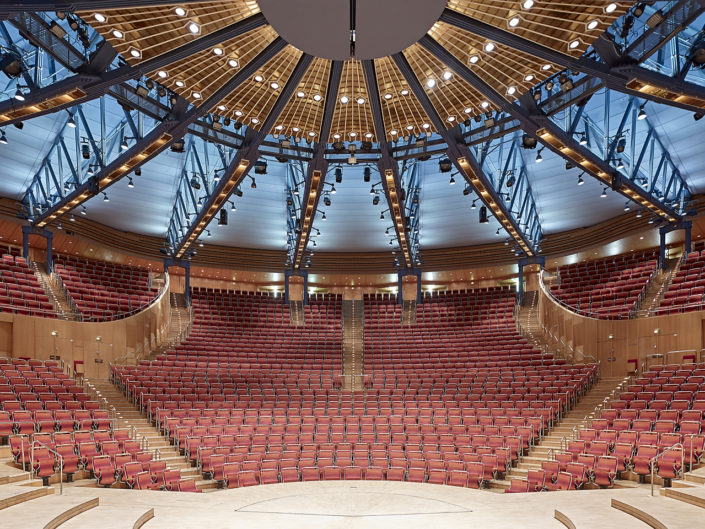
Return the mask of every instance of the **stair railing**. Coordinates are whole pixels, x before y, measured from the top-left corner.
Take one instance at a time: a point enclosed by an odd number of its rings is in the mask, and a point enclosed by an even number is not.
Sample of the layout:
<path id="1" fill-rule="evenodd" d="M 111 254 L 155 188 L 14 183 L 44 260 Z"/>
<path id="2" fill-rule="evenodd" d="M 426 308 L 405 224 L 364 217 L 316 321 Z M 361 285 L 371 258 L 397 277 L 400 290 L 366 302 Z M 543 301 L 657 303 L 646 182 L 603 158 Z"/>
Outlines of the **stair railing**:
<path id="1" fill-rule="evenodd" d="M 651 481 L 651 496 L 654 496 L 654 486 L 655 468 L 659 459 L 665 454 L 670 451 L 680 448 L 681 450 L 681 463 L 680 470 L 674 474 L 677 476 L 682 475 L 684 471 L 685 457 L 685 451 L 683 445 L 679 443 L 667 448 L 652 458 L 649 463 L 650 467 Z"/>

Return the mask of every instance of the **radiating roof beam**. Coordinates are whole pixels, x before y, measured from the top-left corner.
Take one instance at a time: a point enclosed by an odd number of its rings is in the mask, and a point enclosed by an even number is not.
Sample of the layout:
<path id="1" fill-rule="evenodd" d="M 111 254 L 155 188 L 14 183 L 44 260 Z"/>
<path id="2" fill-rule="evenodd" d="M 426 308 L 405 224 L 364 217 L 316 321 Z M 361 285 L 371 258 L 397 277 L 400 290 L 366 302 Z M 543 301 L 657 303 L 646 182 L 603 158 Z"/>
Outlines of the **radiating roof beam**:
<path id="1" fill-rule="evenodd" d="M 390 213 L 393 221 L 397 239 L 404 258 L 404 268 L 412 268 L 415 261 L 411 244 L 411 239 L 406 221 L 406 209 L 404 204 L 401 181 L 397 162 L 391 154 L 391 146 L 388 140 L 383 118 L 374 62 L 370 60 L 365 60 L 362 65 L 368 92 L 368 99 L 371 106 L 376 136 L 377 136 L 382 154 L 377 164 Z"/>
<path id="2" fill-rule="evenodd" d="M 705 109 L 705 87 L 664 75 L 637 65 L 611 66 L 585 55 L 580 58 L 576 58 L 552 49 L 503 29 L 480 21 L 446 8 L 441 17 L 441 21 L 495 42 L 529 54 L 567 69 L 580 72 L 601 79 L 608 88 L 647 99 L 667 105 L 697 112 Z M 607 38 L 603 34 L 594 45 L 597 46 Z M 424 39 L 431 39 L 427 34 Z"/>
<path id="3" fill-rule="evenodd" d="M 340 85 L 343 66 L 343 61 L 332 61 L 329 77 L 319 138 L 320 140 L 316 145 L 313 159 L 308 164 L 305 186 L 302 198 L 301 216 L 299 220 L 300 231 L 296 243 L 293 264 L 293 269 L 299 269 L 307 246 L 321 193 L 328 169 L 328 162 L 325 158 L 326 142 L 330 135 L 338 90 Z"/>
<path id="4" fill-rule="evenodd" d="M 303 53 L 258 132 L 248 127 L 242 146 L 224 172 L 220 180 L 213 188 L 195 219 L 183 235 L 170 242 L 174 257 L 181 258 L 198 238 L 221 208 L 227 201 L 232 193 L 246 176 L 259 157 L 259 147 L 274 126 L 276 121 L 285 107 L 312 61 L 313 57 L 307 54 Z M 249 72 L 248 77 L 255 73 Z"/>
<path id="5" fill-rule="evenodd" d="M 96 75 L 79 74 L 62 80 L 56 83 L 26 93 L 24 101 L 20 102 L 13 98 L 0 103 L 0 125 L 4 126 L 30 118 L 57 111 L 104 95 L 111 86 L 140 77 L 152 71 L 163 68 L 172 63 L 250 31 L 267 23 L 264 17 L 259 13 L 214 32 L 203 36 L 163 54 L 133 66 L 127 65 Z"/>
<path id="6" fill-rule="evenodd" d="M 404 76 L 412 91 L 429 117 L 433 125 L 446 142 L 448 146 L 448 156 L 456 168 L 468 183 L 476 190 L 478 198 L 490 209 L 506 231 L 518 244 L 524 253 L 530 256 L 535 255 L 536 248 L 525 233 L 494 188 L 493 184 L 463 140 L 461 130 L 456 126 L 450 132 L 439 115 L 407 60 L 401 52 L 392 57 Z M 503 99 L 499 94 L 493 93 L 491 99 Z M 445 61 L 438 58 L 453 70 L 453 65 Z"/>
<path id="7" fill-rule="evenodd" d="M 636 201 L 668 220 L 679 219 L 680 215 L 671 207 L 630 180 L 625 178 L 605 160 L 581 145 L 564 130 L 547 116 L 538 112 L 532 97 L 522 97 L 522 107 L 507 100 L 470 69 L 430 36 L 426 35 L 421 39 L 420 44 L 503 111 L 518 120 L 521 127 L 526 133 L 536 138 L 554 152 L 574 165 L 582 168 L 588 174 L 608 185 L 628 198 Z M 533 112 L 528 108 L 534 104 Z"/>
<path id="8" fill-rule="evenodd" d="M 57 1 L 55 2 L 43 0 L 6 0 L 0 6 L 0 19 L 6 18 L 19 12 L 28 11 L 42 12 L 47 11 L 72 12 L 87 10 L 99 11 L 113 9 L 125 9 L 150 6 L 173 5 L 174 1 L 162 0 L 91 0 Z M 186 6 L 205 2 L 206 0 L 179 0 L 178 4 Z"/>
<path id="9" fill-rule="evenodd" d="M 199 106 L 184 112 L 185 109 L 175 108 L 172 114 L 129 148 L 76 189 L 71 194 L 52 204 L 35 220 L 35 225 L 41 227 L 86 201 L 96 194 L 119 180 L 125 175 L 146 163 L 172 144 L 177 139 L 182 137 L 187 133 L 188 127 L 213 108 L 217 103 L 251 77 L 261 67 L 288 45 L 281 38 L 277 38 L 261 52 L 249 63 L 244 66 Z M 183 99 L 180 103 L 185 104 Z"/>

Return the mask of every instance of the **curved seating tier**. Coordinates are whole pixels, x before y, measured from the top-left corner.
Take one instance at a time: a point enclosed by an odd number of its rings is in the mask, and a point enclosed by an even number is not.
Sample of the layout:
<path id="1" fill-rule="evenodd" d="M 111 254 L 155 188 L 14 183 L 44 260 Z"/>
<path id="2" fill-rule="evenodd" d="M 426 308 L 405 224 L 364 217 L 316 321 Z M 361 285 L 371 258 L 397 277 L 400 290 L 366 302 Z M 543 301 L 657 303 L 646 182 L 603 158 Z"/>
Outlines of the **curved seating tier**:
<path id="1" fill-rule="evenodd" d="M 49 318 L 56 318 L 56 312 L 45 291 L 39 282 L 34 272 L 28 265 L 24 258 L 6 253 L 0 259 L 0 311 Z"/>
<path id="2" fill-rule="evenodd" d="M 573 264 L 558 269 L 560 284 L 551 286 L 551 294 L 562 303 L 568 306 L 581 315 L 604 319 L 629 317 L 635 310 L 640 297 L 647 288 L 657 268 L 657 253 L 653 251 L 644 251 Z"/>
<path id="3" fill-rule="evenodd" d="M 678 270 L 671 282 L 668 289 L 655 312 L 656 315 L 703 310 L 705 306 L 705 249 L 693 251 L 682 261 Z"/>
<path id="4" fill-rule="evenodd" d="M 149 271 L 141 268 L 59 254 L 54 257 L 55 271 L 60 278 L 66 290 L 85 320 L 109 320 L 128 315 L 144 308 L 156 298 L 158 290 L 149 286 Z"/>

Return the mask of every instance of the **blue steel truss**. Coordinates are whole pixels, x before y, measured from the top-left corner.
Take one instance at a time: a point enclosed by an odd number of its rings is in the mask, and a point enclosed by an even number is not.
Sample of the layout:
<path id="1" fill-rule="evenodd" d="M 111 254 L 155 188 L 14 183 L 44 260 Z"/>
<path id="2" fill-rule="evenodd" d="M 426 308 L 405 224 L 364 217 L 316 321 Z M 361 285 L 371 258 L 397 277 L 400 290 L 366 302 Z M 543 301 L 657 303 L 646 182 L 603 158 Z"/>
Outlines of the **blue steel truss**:
<path id="1" fill-rule="evenodd" d="M 691 195 L 685 180 L 648 116 L 646 103 L 633 97 L 626 98 L 626 105 L 621 115 L 613 116 L 611 110 L 617 105 L 624 105 L 625 97 L 621 94 L 605 89 L 598 97 L 602 98 L 604 107 L 600 109 L 593 105 L 571 107 L 551 118 L 556 122 L 563 124 L 579 142 L 605 161 L 624 178 L 633 182 L 671 208 L 681 216 L 686 214 Z"/>

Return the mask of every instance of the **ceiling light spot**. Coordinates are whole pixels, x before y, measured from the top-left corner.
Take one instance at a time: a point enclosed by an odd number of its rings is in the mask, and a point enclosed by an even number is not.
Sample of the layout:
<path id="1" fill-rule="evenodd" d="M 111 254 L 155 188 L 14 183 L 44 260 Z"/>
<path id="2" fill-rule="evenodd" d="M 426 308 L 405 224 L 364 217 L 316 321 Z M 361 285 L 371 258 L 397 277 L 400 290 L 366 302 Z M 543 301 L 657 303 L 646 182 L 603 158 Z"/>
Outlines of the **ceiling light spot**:
<path id="1" fill-rule="evenodd" d="M 197 99 L 201 99 L 201 95 L 200 92 L 193 92 L 192 95 L 193 98 Z"/>
<path id="2" fill-rule="evenodd" d="M 218 106 L 218 108 L 220 111 L 224 111 L 226 110 L 226 106 L 221 104 L 221 105 Z"/>
<path id="3" fill-rule="evenodd" d="M 534 78 L 535 77 L 531 74 L 529 74 L 524 77 L 524 81 L 529 82 L 531 82 Z"/>
<path id="4" fill-rule="evenodd" d="M 591 20 L 587 25 L 587 29 L 589 30 L 593 30 L 597 28 L 599 24 L 599 21 L 597 20 Z"/>
<path id="5" fill-rule="evenodd" d="M 349 136 L 354 138 L 355 136 L 356 138 L 357 134 L 356 132 L 351 132 L 350 131 Z"/>
<path id="6" fill-rule="evenodd" d="M 320 94 L 316 94 L 313 96 L 313 100 L 317 102 L 320 102 L 322 100 L 322 96 Z"/>
<path id="7" fill-rule="evenodd" d="M 252 118 L 251 121 L 253 124 L 257 124 L 259 123 L 259 119 L 257 118 Z"/>
<path id="8" fill-rule="evenodd" d="M 413 125 L 408 125 L 406 128 L 406 130 L 411 131 L 414 129 Z"/>
<path id="9" fill-rule="evenodd" d="M 168 75 L 166 71 L 162 70 L 161 70 L 157 72 L 158 77 L 163 79 L 167 77 Z"/>
<path id="10" fill-rule="evenodd" d="M 542 70 L 545 71 L 549 70 L 553 67 L 552 66 L 551 64 L 545 64 L 542 66 Z"/>
<path id="11" fill-rule="evenodd" d="M 447 119 L 448 122 L 454 122 L 456 118 L 454 117 L 456 116 L 448 116 Z"/>
<path id="12" fill-rule="evenodd" d="M 188 24 L 187 28 L 189 32 L 193 34 L 196 34 L 200 33 L 200 26 L 196 23 L 192 21 Z"/>
<path id="13" fill-rule="evenodd" d="M 384 99 L 386 100 L 390 100 L 393 97 L 391 93 L 387 93 L 384 95 Z"/>
<path id="14" fill-rule="evenodd" d="M 407 89 L 402 89 L 400 93 L 402 96 L 406 96 L 409 95 L 409 90 Z"/>
<path id="15" fill-rule="evenodd" d="M 426 123 L 425 123 L 421 125 L 423 129 L 428 129 L 430 128 L 430 124 Z"/>
<path id="16" fill-rule="evenodd" d="M 296 93 L 297 97 L 301 98 L 305 97 L 305 93 L 303 91 L 299 91 Z"/>
<path id="17" fill-rule="evenodd" d="M 347 104 L 349 102 L 349 98 L 346 96 L 342 96 L 340 99 L 340 103 L 345 104 Z"/>
<path id="18" fill-rule="evenodd" d="M 237 110 L 236 112 L 235 110 L 235 116 L 240 117 L 243 115 L 242 111 Z"/>
<path id="19" fill-rule="evenodd" d="M 279 86 L 278 82 L 272 82 L 270 85 L 270 87 L 274 90 L 275 90 L 279 89 L 280 85 Z"/>
<path id="20" fill-rule="evenodd" d="M 135 48 L 130 48 L 130 52 L 129 50 L 130 55 L 134 58 L 140 58 L 141 56 L 141 51 Z"/>
<path id="21" fill-rule="evenodd" d="M 489 107 L 489 102 L 485 101 L 484 100 L 481 104 L 481 106 L 484 110 L 485 109 Z"/>
<path id="22" fill-rule="evenodd" d="M 357 99 L 356 102 L 361 105 L 365 103 L 365 99 L 361 97 Z"/>
<path id="23" fill-rule="evenodd" d="M 534 0 L 526 0 L 522 3 L 522 7 L 525 9 L 531 9 L 531 6 L 532 8 L 534 4 Z"/>
<path id="24" fill-rule="evenodd" d="M 232 68 L 237 68 L 239 64 L 237 60 L 233 58 L 232 58 L 228 60 L 228 65 Z"/>
<path id="25" fill-rule="evenodd" d="M 298 127 L 293 127 L 292 130 L 293 132 L 298 133 L 300 130 L 300 128 Z"/>
<path id="26" fill-rule="evenodd" d="M 283 126 L 282 125 L 278 125 L 274 128 L 279 131 L 283 130 Z"/>
<path id="27" fill-rule="evenodd" d="M 473 109 L 469 107 L 467 108 L 465 108 L 464 113 L 468 114 L 472 114 L 473 113 Z"/>
<path id="28" fill-rule="evenodd" d="M 315 132 L 311 131 L 308 134 L 309 137 L 313 137 L 317 134 Z"/>
<path id="29" fill-rule="evenodd" d="M 123 39 L 124 37 L 124 33 L 121 31 L 117 29 L 112 30 L 112 34 L 115 38 L 119 39 Z"/>
<path id="30" fill-rule="evenodd" d="M 444 71 L 444 72 L 442 76 L 443 80 L 447 81 L 451 79 L 453 75 L 451 71 Z"/>
<path id="31" fill-rule="evenodd" d="M 218 56 L 220 56 L 224 54 L 223 49 L 219 47 L 215 47 L 213 50 L 213 53 Z"/>
<path id="32" fill-rule="evenodd" d="M 263 82 L 264 79 L 263 76 L 258 74 L 254 76 L 254 80 L 259 83 L 259 82 Z"/>
<path id="33" fill-rule="evenodd" d="M 428 78 L 426 82 L 426 87 L 430 89 L 434 88 L 436 84 L 436 80 L 433 78 Z"/>
<path id="34" fill-rule="evenodd" d="M 474 54 L 469 57 L 469 62 L 472 64 L 476 64 L 479 60 L 480 59 L 479 55 L 475 54 Z"/>
<path id="35" fill-rule="evenodd" d="M 572 41 L 571 41 L 569 45 L 569 49 L 575 49 L 580 45 L 580 41 L 577 39 Z"/>
<path id="36" fill-rule="evenodd" d="M 100 13 L 96 13 L 94 14 L 94 18 L 97 22 L 102 23 L 103 23 L 106 21 L 106 17 L 102 14 Z"/>
<path id="37" fill-rule="evenodd" d="M 391 130 L 390 133 L 390 135 L 394 136 L 398 134 L 399 133 L 395 130 Z"/>
<path id="38" fill-rule="evenodd" d="M 371 139 L 373 136 L 373 134 L 368 132 L 368 133 L 365 134 L 365 137 L 369 139 Z"/>
<path id="39" fill-rule="evenodd" d="M 333 135 L 333 138 L 337 140 L 341 138 L 341 135 L 336 133 L 336 134 Z"/>
<path id="40" fill-rule="evenodd" d="M 185 86 L 185 83 L 183 81 L 179 80 L 178 79 L 175 83 L 177 87 L 181 87 L 180 88 Z"/>
<path id="41" fill-rule="evenodd" d="M 495 44 L 492 42 L 487 42 L 484 47 L 485 52 L 490 53 L 495 49 Z"/>
<path id="42" fill-rule="evenodd" d="M 516 92 L 516 86 L 513 85 L 508 87 L 507 92 L 508 95 L 514 95 Z"/>
<path id="43" fill-rule="evenodd" d="M 175 10 L 176 15 L 182 17 L 186 15 L 186 11 L 185 9 L 181 7 L 177 7 Z"/>
<path id="44" fill-rule="evenodd" d="M 617 4 L 615 3 L 609 3 L 605 8 L 605 12 L 607 13 L 611 13 L 615 11 L 617 7 Z"/>
<path id="45" fill-rule="evenodd" d="M 515 27 L 519 25 L 520 19 L 518 16 L 515 16 L 510 19 L 509 19 L 508 23 L 509 27 Z"/>

